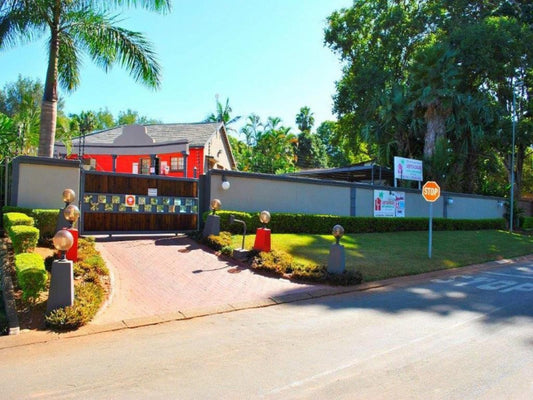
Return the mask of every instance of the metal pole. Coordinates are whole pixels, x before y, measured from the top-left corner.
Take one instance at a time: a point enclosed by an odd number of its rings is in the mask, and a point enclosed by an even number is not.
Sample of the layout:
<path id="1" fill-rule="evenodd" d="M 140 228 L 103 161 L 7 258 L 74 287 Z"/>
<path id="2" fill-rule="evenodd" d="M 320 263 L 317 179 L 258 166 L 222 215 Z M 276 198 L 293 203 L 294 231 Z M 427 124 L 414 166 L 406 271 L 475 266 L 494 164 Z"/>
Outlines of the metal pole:
<path id="1" fill-rule="evenodd" d="M 432 256 L 432 229 L 433 209 L 433 202 L 430 202 L 429 205 L 429 235 L 428 252 L 428 256 L 431 260 Z"/>
<path id="2" fill-rule="evenodd" d="M 516 120 L 516 99 L 514 85 L 514 79 L 513 82 L 512 89 L 513 93 L 513 97 L 512 128 L 512 148 L 511 171 L 511 182 L 510 205 L 510 232 L 513 232 L 514 212 L 514 169 L 515 147 L 515 142 Z"/>

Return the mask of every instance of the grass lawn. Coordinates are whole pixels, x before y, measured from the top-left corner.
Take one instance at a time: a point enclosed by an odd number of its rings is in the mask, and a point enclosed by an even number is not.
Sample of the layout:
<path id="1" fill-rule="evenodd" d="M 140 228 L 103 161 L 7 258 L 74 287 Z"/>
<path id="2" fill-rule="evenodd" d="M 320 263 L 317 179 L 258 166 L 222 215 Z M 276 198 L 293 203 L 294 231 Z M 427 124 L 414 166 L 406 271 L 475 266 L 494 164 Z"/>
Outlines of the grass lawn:
<path id="1" fill-rule="evenodd" d="M 457 267 L 505 258 L 509 258 L 533 253 L 533 237 L 501 231 L 441 231 L 433 232 L 432 258 L 428 259 L 428 231 L 413 232 L 379 233 L 344 235 L 340 243 L 346 247 L 346 270 L 359 270 L 366 282 L 398 276 L 416 274 L 437 270 Z M 292 255 L 297 262 L 308 264 L 326 264 L 330 245 L 335 242 L 332 235 L 272 234 L 272 249 L 284 251 Z M 253 247 L 255 236 L 250 234 L 246 239 L 245 247 L 249 249 Z M 233 248 L 241 247 L 242 236 L 233 235 Z"/>

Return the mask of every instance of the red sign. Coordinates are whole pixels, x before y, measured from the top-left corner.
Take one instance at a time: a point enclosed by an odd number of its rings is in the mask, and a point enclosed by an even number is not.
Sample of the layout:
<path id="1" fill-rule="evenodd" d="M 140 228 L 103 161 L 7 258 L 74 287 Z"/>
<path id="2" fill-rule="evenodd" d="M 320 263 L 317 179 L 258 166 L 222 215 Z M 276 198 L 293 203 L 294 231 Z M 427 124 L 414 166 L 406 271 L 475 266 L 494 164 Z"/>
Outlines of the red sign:
<path id="1" fill-rule="evenodd" d="M 125 198 L 125 205 L 129 207 L 133 207 L 135 205 L 136 201 L 135 196 L 133 195 L 126 195 Z"/>
<path id="2" fill-rule="evenodd" d="M 422 195 L 426 201 L 430 202 L 434 202 L 438 200 L 440 196 L 440 187 L 436 182 L 432 181 L 428 181 L 423 185 L 422 190 Z"/>

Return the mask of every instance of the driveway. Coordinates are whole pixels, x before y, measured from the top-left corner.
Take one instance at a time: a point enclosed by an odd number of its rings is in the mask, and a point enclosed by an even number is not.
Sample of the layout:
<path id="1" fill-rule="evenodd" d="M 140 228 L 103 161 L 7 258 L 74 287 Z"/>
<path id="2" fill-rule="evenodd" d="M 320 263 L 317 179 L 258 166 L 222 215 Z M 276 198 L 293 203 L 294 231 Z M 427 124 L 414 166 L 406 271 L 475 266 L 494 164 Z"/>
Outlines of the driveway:
<path id="1" fill-rule="evenodd" d="M 90 324 L 98 325 L 150 317 L 162 317 L 177 314 L 190 317 L 247 308 L 258 307 L 330 294 L 337 289 L 324 285 L 299 284 L 287 280 L 258 274 L 244 266 L 231 260 L 219 258 L 209 249 L 184 236 L 163 237 L 128 237 L 96 238 L 96 246 L 107 263 L 112 276 L 112 294 L 108 302 Z"/>

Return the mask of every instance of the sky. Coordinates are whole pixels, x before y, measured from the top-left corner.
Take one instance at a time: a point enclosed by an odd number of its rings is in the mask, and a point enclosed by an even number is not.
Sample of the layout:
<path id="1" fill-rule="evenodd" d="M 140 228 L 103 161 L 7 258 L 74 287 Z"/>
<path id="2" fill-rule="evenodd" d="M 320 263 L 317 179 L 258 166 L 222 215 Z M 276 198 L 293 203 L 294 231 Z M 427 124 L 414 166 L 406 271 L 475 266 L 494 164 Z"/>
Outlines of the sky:
<path id="1" fill-rule="evenodd" d="M 233 116 L 243 116 L 235 128 L 240 128 L 249 114 L 256 113 L 264 121 L 269 116 L 280 117 L 285 126 L 291 126 L 296 134 L 295 117 L 302 106 L 309 106 L 315 118 L 315 129 L 323 121 L 336 119 L 332 113 L 332 96 L 335 92 L 335 81 L 341 78 L 342 66 L 336 55 L 324 45 L 324 31 L 327 17 L 334 11 L 351 5 L 352 0 L 174 0 L 171 14 L 162 15 L 141 9 L 119 10 L 120 26 L 143 33 L 152 43 L 162 68 L 162 86 L 157 92 L 138 83 L 119 64 L 106 73 L 85 56 L 81 72 L 81 84 L 75 92 L 69 94 L 60 89 L 67 114 L 90 110 L 108 109 L 116 118 L 121 110 L 134 109 L 141 115 L 168 123 L 200 122 L 216 110 L 216 95 L 223 104 L 228 97 Z M 44 81 L 46 71 L 47 53 L 44 39 L 0 52 L 0 87 L 17 80 L 18 75 Z"/>

